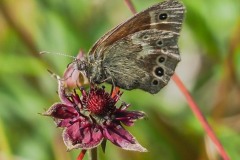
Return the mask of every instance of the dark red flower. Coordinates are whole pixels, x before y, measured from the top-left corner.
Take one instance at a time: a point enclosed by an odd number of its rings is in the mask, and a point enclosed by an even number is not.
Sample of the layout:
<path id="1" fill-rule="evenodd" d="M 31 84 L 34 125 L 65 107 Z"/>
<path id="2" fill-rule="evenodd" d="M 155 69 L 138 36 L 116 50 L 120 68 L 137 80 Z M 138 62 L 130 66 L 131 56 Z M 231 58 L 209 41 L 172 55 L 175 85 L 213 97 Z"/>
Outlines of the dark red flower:
<path id="1" fill-rule="evenodd" d="M 91 86 L 88 92 L 82 88 L 80 90 L 82 97 L 79 96 L 76 90 L 68 93 L 64 85 L 63 81 L 58 78 L 59 87 L 58 92 L 61 102 L 56 103 L 51 106 L 44 114 L 45 115 L 53 117 L 58 127 L 64 128 L 63 135 L 63 139 L 65 144 L 69 150 L 78 148 L 85 149 L 90 149 L 95 147 L 99 145 L 105 139 L 109 140 L 114 144 L 122 148 L 127 150 L 131 150 L 143 152 L 148 151 L 137 142 L 137 141 L 128 131 L 124 129 L 123 124 L 127 126 L 132 126 L 137 119 L 141 119 L 146 115 L 142 112 L 138 111 L 127 111 L 129 104 L 122 103 L 120 107 L 116 108 L 116 104 L 120 97 L 122 93 L 120 91 L 113 95 L 106 92 L 104 88 L 99 88 L 95 86 Z"/>

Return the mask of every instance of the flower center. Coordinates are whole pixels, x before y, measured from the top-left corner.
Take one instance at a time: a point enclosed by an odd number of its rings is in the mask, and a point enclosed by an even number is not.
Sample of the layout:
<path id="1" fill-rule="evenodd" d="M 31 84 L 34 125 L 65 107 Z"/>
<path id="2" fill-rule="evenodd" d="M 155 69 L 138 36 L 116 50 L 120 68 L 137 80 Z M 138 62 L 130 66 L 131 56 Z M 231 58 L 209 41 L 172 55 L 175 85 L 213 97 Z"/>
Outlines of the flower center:
<path id="1" fill-rule="evenodd" d="M 97 89 L 91 89 L 91 90 L 88 96 L 89 96 L 88 98 L 87 105 L 86 105 L 88 110 L 92 113 L 96 115 L 100 115 L 105 116 L 112 112 L 113 111 L 115 107 L 114 106 L 115 103 L 114 99 L 111 98 L 110 94 L 108 94 L 103 88 L 99 88 Z"/>

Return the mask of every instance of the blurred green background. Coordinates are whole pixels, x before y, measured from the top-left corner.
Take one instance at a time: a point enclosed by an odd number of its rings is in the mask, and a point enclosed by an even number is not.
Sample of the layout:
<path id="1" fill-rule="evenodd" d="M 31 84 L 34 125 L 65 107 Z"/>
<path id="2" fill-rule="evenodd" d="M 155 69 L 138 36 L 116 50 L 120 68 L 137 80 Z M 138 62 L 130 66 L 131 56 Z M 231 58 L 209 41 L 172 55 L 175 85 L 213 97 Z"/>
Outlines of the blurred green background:
<path id="1" fill-rule="evenodd" d="M 46 54 L 39 55 L 40 51 L 60 52 L 76 56 L 80 48 L 87 52 L 93 43 L 107 31 L 132 15 L 123 0 L 26 0 L 0 0 L 0 160 L 75 160 L 80 150 L 67 152 L 61 137 L 61 129 L 56 128 L 51 118 L 45 117 L 38 114 L 43 112 L 55 102 L 58 101 L 56 80 L 49 75 L 47 68 L 61 75 L 72 59 L 64 56 Z M 237 160 L 240 156 L 240 21 L 240 0 L 182 0 L 188 9 L 179 42 L 182 58 L 176 72 L 190 91 L 213 127 L 217 135 L 232 159 Z M 172 81 L 159 93 L 154 96 L 139 90 L 125 91 L 122 100 L 133 105 L 130 109 L 143 110 L 148 114 L 148 120 L 138 121 L 134 127 L 128 128 L 141 144 L 148 149 L 149 153 L 143 153 L 124 151 L 108 142 L 105 155 L 99 150 L 99 156 L 101 160 L 106 159 L 122 160 L 126 159 L 145 160 L 153 159 L 162 160 L 215 160 L 220 159 L 215 148 L 190 110 L 183 95 Z M 158 2 L 157 0 L 132 0 L 138 11 Z"/>

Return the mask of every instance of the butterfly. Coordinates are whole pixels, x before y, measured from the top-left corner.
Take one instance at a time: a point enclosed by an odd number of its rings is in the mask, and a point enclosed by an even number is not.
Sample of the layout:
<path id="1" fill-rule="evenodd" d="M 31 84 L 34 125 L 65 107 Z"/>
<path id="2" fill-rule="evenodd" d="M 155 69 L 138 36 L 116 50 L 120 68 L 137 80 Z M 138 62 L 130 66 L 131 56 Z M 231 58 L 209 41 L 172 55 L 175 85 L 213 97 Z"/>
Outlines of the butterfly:
<path id="1" fill-rule="evenodd" d="M 164 86 L 166 86 L 174 72 L 177 65 L 181 58 L 180 57 L 178 44 L 178 39 L 184 18 L 185 8 L 183 4 L 176 0 L 168 0 L 152 6 L 149 8 L 141 12 L 136 14 L 132 17 L 114 28 L 107 33 L 96 42 L 90 50 L 86 59 L 87 60 L 77 60 L 76 62 L 78 71 L 84 71 L 91 84 L 100 84 L 104 82 L 108 83 L 126 90 L 139 89 L 143 90 L 152 94 L 158 93 Z"/>

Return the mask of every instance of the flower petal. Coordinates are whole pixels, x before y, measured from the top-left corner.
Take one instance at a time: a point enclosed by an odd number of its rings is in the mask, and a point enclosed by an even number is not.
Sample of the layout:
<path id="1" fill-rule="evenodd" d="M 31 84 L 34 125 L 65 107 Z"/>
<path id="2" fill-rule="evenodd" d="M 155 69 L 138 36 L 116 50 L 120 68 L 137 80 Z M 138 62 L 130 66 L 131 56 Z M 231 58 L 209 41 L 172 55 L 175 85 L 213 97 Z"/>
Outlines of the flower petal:
<path id="1" fill-rule="evenodd" d="M 69 106 L 73 106 L 72 102 L 69 100 L 66 92 L 66 86 L 65 88 L 64 80 L 62 79 L 57 75 L 55 75 L 58 81 L 58 94 L 60 99 L 62 103 L 67 105 Z"/>
<path id="2" fill-rule="evenodd" d="M 141 119 L 145 117 L 145 113 L 140 111 L 130 111 L 122 110 L 118 110 L 118 112 L 117 110 L 115 114 L 116 116 L 116 120 L 117 120 L 121 121 L 124 125 L 129 126 L 135 125 L 134 124 L 134 123 L 137 119 Z"/>
<path id="3" fill-rule="evenodd" d="M 68 149 L 68 150 L 80 148 L 83 149 L 89 149 L 93 148 L 97 146 L 102 142 L 103 138 L 102 131 L 99 129 L 95 127 L 91 126 L 85 127 L 83 128 L 81 127 L 79 122 L 75 122 L 72 126 L 66 128 L 63 132 L 63 138 L 64 142 Z"/>
<path id="4" fill-rule="evenodd" d="M 122 149 L 129 150 L 137 151 L 142 152 L 147 152 L 147 149 L 146 149 L 140 145 L 136 139 L 126 130 L 119 124 L 112 124 L 111 126 L 109 125 L 104 127 L 103 133 L 105 137 L 106 138 L 112 142 L 114 144 L 122 148 Z"/>
<path id="5" fill-rule="evenodd" d="M 61 103 L 57 103 L 53 104 L 45 113 L 42 114 L 46 116 L 51 116 L 55 118 L 62 119 L 73 118 L 77 116 L 78 114 L 76 110 L 71 106 L 66 105 Z"/>

